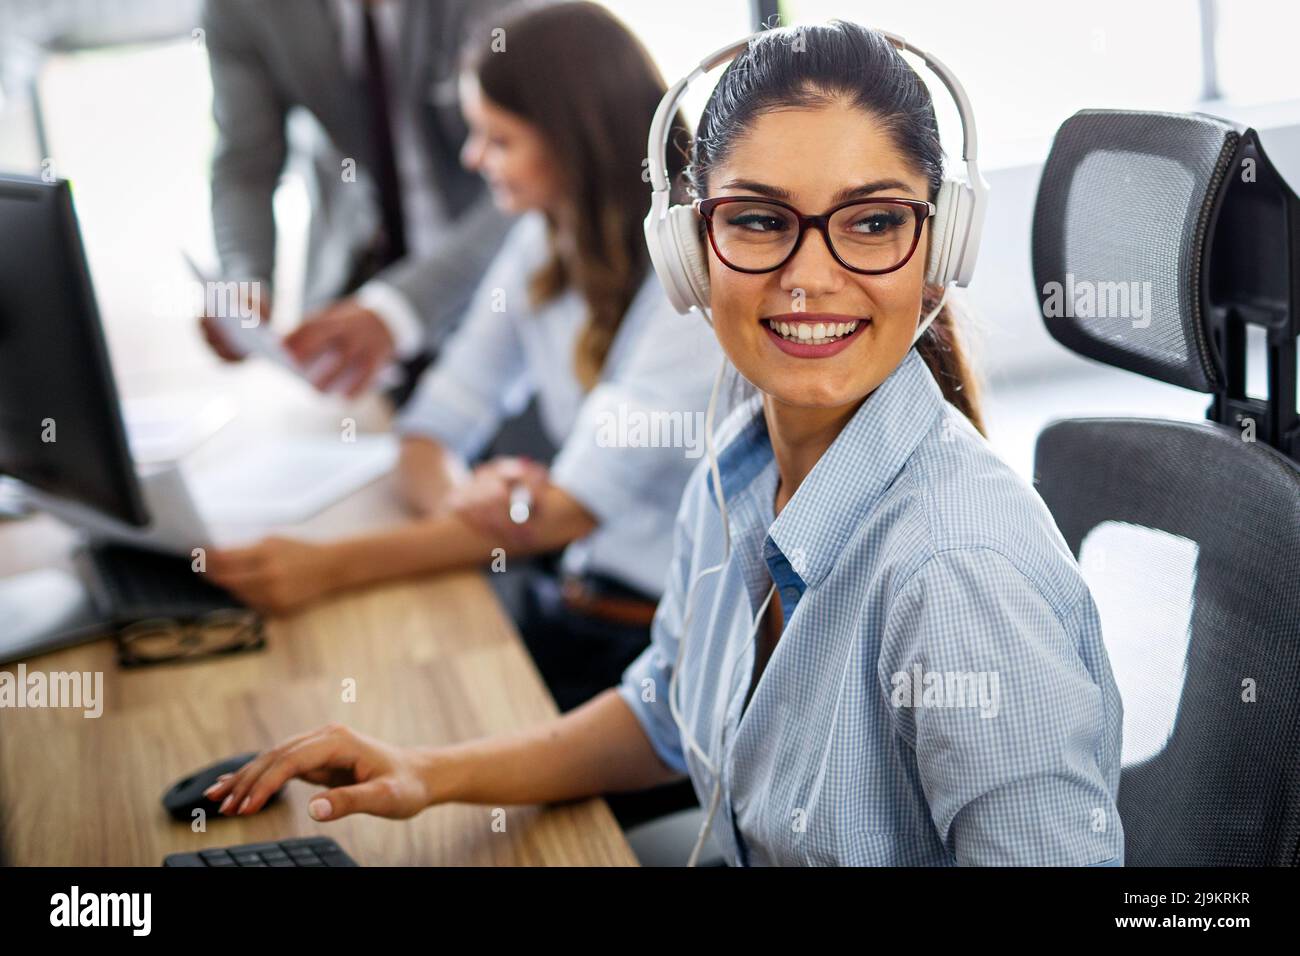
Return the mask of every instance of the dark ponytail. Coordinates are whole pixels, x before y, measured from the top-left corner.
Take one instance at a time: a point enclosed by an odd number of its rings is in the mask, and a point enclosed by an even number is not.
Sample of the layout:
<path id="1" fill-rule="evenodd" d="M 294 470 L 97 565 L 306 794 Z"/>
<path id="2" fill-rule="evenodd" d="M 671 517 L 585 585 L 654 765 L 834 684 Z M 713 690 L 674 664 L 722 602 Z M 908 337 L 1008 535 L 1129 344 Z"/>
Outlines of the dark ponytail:
<path id="1" fill-rule="evenodd" d="M 721 162 L 757 116 L 775 109 L 813 107 L 843 96 L 881 122 L 899 149 L 927 177 L 931 202 L 936 199 L 943 180 L 943 155 L 932 99 L 924 82 L 883 34 L 853 23 L 836 20 L 828 24 L 768 31 L 755 39 L 726 69 L 706 104 L 692 146 L 691 162 L 686 171 L 688 184 L 695 194 L 704 198 L 709 171 Z M 950 307 L 946 304 L 916 345 L 946 399 L 984 433 L 977 383 Z M 941 290 L 930 285 L 922 298 L 926 314 L 936 305 Z"/>

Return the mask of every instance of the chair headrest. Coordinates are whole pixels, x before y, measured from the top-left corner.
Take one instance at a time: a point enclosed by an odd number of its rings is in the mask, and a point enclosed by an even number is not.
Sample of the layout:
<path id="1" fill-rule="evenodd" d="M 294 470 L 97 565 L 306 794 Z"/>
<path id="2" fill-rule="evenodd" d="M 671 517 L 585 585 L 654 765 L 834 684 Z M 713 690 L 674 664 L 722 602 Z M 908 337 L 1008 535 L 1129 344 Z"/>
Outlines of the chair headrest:
<path id="1" fill-rule="evenodd" d="M 1035 282 L 1046 327 L 1056 340 L 1077 353 L 1143 375 L 1204 392 L 1218 391 L 1223 375 L 1207 323 L 1206 255 L 1217 208 L 1243 131 L 1225 121 L 1204 115 L 1085 109 L 1070 118 L 1059 128 L 1042 174 L 1033 221 L 1032 254 Z"/>

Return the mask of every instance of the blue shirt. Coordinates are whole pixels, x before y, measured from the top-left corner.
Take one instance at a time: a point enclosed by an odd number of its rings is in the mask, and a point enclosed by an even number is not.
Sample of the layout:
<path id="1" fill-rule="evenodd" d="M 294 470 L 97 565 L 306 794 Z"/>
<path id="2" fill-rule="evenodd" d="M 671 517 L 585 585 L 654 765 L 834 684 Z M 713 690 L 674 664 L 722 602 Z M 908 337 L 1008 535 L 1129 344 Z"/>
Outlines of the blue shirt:
<path id="1" fill-rule="evenodd" d="M 722 359 L 715 337 L 699 316 L 676 314 L 653 273 L 645 280 L 622 319 L 595 387 L 586 392 L 573 366 L 576 340 L 587 319 L 587 303 L 574 289 L 536 307 L 530 304 L 527 281 L 548 256 L 545 219 L 537 212 L 521 217 L 481 282 L 463 322 L 424 377 L 397 423 L 399 433 L 432 437 L 467 459 L 483 451 L 505 418 L 520 413 L 534 396 L 546 435 L 559 450 L 550 468 L 550 480 L 580 503 L 599 523 L 593 533 L 567 547 L 561 565 L 569 573 L 599 572 L 656 597 L 662 592 L 671 553 L 673 524 L 684 487 L 704 450 L 703 420 L 712 381 Z"/>
<path id="2" fill-rule="evenodd" d="M 722 795 L 712 834 L 734 864 L 937 865 L 1120 865 L 1124 835 L 1115 805 L 1120 772 L 1122 710 L 1093 600 L 1045 505 L 944 398 L 921 357 L 913 350 L 858 410 L 776 518 L 773 511 L 778 475 L 761 408 L 750 401 L 727 420 L 718 465 L 731 522 L 732 550 L 722 570 L 697 583 L 689 633 L 683 635 L 683 602 L 697 573 L 723 561 L 723 527 L 706 469 L 697 470 L 683 496 L 668 587 L 654 620 L 652 645 L 626 671 L 620 689 L 664 763 L 689 775 L 705 807 L 716 782 L 700 759 L 685 746 L 666 699 L 680 640 L 685 639 L 678 688 L 684 725 L 722 775 Z M 750 636 L 754 615 L 775 582 L 785 627 L 747 707 L 755 648 Z"/>

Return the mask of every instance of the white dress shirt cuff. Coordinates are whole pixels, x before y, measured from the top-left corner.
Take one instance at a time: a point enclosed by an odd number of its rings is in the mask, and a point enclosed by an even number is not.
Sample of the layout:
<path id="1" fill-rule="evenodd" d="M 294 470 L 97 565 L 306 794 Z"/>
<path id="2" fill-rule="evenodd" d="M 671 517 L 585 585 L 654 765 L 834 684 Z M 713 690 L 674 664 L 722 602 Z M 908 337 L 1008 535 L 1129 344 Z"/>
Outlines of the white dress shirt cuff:
<path id="1" fill-rule="evenodd" d="M 388 329 L 393 338 L 397 359 L 408 360 L 419 353 L 424 343 L 424 329 L 418 313 L 405 296 L 392 285 L 382 281 L 374 280 L 364 285 L 356 294 L 357 303 L 378 315 Z"/>

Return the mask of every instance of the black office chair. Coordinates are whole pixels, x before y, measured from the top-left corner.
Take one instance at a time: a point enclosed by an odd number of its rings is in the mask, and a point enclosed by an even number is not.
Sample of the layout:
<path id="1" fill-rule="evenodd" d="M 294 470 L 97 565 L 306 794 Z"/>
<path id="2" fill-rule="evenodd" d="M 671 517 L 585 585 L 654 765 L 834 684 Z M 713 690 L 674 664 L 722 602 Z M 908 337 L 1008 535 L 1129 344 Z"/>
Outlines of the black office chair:
<path id="1" fill-rule="evenodd" d="M 1118 807 L 1125 832 L 1127 866 L 1295 865 L 1300 862 L 1300 474 L 1296 395 L 1296 337 L 1300 329 L 1300 202 L 1266 158 L 1253 131 L 1209 116 L 1086 110 L 1069 119 L 1058 131 L 1039 186 L 1032 241 L 1035 281 L 1047 328 L 1058 341 L 1085 357 L 1213 396 L 1205 424 L 1128 418 L 1054 422 L 1039 436 L 1034 481 L 1089 579 L 1125 708 L 1125 739 Z M 1269 392 L 1263 400 L 1245 394 L 1247 325 L 1265 330 Z M 1134 314 L 1132 292 L 1149 291 L 1141 315 Z"/>

